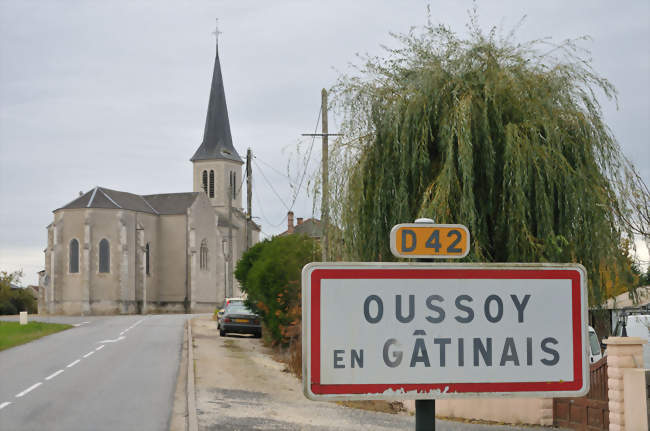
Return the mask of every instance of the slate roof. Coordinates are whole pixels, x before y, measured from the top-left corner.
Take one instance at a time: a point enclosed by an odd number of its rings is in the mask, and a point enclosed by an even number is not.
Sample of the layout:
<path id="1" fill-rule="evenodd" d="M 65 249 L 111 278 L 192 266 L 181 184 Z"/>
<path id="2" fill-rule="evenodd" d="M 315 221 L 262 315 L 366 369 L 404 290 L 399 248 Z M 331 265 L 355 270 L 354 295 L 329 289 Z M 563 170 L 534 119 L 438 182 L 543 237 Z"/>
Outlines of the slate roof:
<path id="1" fill-rule="evenodd" d="M 194 202 L 199 193 L 197 192 L 189 192 L 185 193 L 174 193 L 164 194 L 144 195 L 143 197 L 160 215 L 183 214 Z"/>
<path id="2" fill-rule="evenodd" d="M 302 223 L 294 227 L 294 233 L 299 234 L 303 234 L 313 238 L 320 238 L 322 235 L 322 228 L 320 220 L 309 218 Z"/>
<path id="3" fill-rule="evenodd" d="M 97 186 L 91 190 L 59 209 L 92 208 L 123 209 L 158 215 L 184 214 L 188 208 L 192 205 L 198 195 L 198 192 L 143 195 L 139 195 L 131 193 L 113 190 Z"/>
<path id="4" fill-rule="evenodd" d="M 191 161 L 203 160 L 224 159 L 231 160 L 243 163 L 239 155 L 233 145 L 228 114 L 222 75 L 220 65 L 218 49 L 217 45 L 210 95 L 203 138 L 203 141 L 191 159 Z"/>
<path id="5" fill-rule="evenodd" d="M 312 238 L 320 238 L 322 235 L 322 230 L 321 221 L 313 218 L 309 218 L 301 223 L 294 226 L 293 234 L 299 234 L 306 235 Z M 290 235 L 288 231 L 285 231 L 281 233 L 278 235 L 280 236 Z"/>

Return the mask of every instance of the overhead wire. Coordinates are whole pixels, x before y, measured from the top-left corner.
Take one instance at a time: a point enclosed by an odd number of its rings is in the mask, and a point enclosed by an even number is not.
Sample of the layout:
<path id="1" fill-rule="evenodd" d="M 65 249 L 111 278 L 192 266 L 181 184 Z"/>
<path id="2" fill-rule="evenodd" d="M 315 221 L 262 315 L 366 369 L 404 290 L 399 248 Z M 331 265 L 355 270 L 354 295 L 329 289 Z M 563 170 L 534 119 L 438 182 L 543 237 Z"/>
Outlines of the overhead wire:
<path id="1" fill-rule="evenodd" d="M 260 215 L 261 213 L 263 219 L 272 227 L 278 227 L 282 225 L 286 219 L 286 214 L 281 221 L 279 223 L 275 224 L 273 223 L 269 220 L 264 212 L 263 208 L 258 197 L 258 194 L 254 194 L 254 195 L 256 202 L 260 209 Z"/>
<path id="2" fill-rule="evenodd" d="M 287 205 L 272 185 L 257 162 L 256 159 L 263 163 L 284 177 L 290 178 L 286 175 L 281 173 L 276 169 L 256 156 L 254 156 L 252 160 L 256 165 L 268 185 L 276 196 L 284 206 L 288 212 L 292 211 L 305 179 L 311 157 L 312 154 L 316 136 L 312 136 L 312 141 L 309 148 L 304 169 L 302 174 L 296 191 L 290 206 Z M 279 223 L 275 224 L 271 222 L 264 214 L 262 207 L 256 194 L 255 196 L 256 200 L 265 221 L 271 226 L 276 227 L 282 225 L 287 218 L 286 214 Z M 319 107 L 314 133 L 316 135 L 321 118 L 322 110 L 322 103 Z"/>
<path id="3" fill-rule="evenodd" d="M 266 176 L 258 163 L 257 163 L 254 158 L 253 160 L 256 166 L 259 170 L 268 185 L 276 196 L 289 212 L 290 210 L 289 208 L 284 201 L 280 196 Z"/>
<path id="4" fill-rule="evenodd" d="M 261 159 L 256 156 L 253 157 L 263 164 L 271 169 L 278 174 L 286 178 L 291 178 L 285 173 L 283 173 L 278 170 L 270 164 Z"/>

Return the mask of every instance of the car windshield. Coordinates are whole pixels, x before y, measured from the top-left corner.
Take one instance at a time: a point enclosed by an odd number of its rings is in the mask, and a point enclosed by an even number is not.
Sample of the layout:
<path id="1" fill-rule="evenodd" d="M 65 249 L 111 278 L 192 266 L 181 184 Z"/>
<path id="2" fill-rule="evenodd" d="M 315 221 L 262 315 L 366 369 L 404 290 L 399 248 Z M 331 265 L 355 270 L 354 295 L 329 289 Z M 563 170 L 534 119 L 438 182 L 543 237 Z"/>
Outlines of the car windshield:
<path id="1" fill-rule="evenodd" d="M 226 312 L 232 314 L 252 314 L 250 310 L 245 306 L 242 304 L 233 304 L 229 306 L 228 307 L 226 311 Z"/>
<path id="2" fill-rule="evenodd" d="M 600 349 L 600 345 L 598 339 L 598 338 L 595 332 L 589 332 L 589 339 L 591 350 L 592 355 L 598 355 L 601 353 Z"/>

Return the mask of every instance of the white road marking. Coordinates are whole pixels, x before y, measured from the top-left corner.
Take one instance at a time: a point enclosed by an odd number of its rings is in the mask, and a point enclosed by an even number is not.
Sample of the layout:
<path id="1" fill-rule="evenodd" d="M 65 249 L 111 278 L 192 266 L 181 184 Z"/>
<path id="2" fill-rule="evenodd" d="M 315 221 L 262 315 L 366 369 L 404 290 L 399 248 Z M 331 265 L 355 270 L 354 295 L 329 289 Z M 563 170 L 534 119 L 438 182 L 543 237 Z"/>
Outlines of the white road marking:
<path id="1" fill-rule="evenodd" d="M 0 404 L 0 410 L 6 407 L 12 403 L 10 402 L 4 402 Z"/>
<path id="2" fill-rule="evenodd" d="M 120 336 L 122 336 L 127 332 L 132 329 L 136 326 L 143 322 L 146 319 L 144 318 L 136 322 L 132 325 L 127 328 L 120 333 Z"/>
<path id="3" fill-rule="evenodd" d="M 101 345 L 94 350 L 97 351 L 98 351 L 105 347 L 104 345 Z"/>
<path id="4" fill-rule="evenodd" d="M 45 380 L 49 380 L 64 372 L 64 370 L 62 369 L 59 370 L 49 376 L 45 378 Z"/>
<path id="5" fill-rule="evenodd" d="M 82 360 L 78 359 L 76 360 L 71 363 L 67 365 L 67 369 L 68 368 L 72 367 L 77 364 Z"/>
<path id="6" fill-rule="evenodd" d="M 16 395 L 16 398 L 19 398 L 25 395 L 34 389 L 42 385 L 42 382 L 39 382 L 31 386 L 25 390 Z"/>
<path id="7" fill-rule="evenodd" d="M 74 324 L 71 326 L 78 327 L 89 323 L 91 322 L 86 321 L 85 322 L 77 323 L 78 324 Z"/>
<path id="8" fill-rule="evenodd" d="M 90 356 L 95 353 L 95 351 L 91 351 L 86 354 L 82 356 L 84 357 L 82 358 L 86 358 Z"/>
<path id="9" fill-rule="evenodd" d="M 123 335 L 115 339 L 111 340 L 110 339 L 106 340 L 99 341 L 98 343 L 112 343 L 120 341 L 123 339 L 125 339 L 125 337 Z"/>

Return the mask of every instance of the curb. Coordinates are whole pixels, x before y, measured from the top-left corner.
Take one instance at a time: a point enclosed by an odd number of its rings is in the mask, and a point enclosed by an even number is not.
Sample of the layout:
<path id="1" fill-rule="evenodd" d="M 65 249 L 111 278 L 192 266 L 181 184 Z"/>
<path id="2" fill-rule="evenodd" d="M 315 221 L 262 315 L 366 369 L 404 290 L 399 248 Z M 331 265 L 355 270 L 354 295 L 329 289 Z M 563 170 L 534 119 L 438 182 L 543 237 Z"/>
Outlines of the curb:
<path id="1" fill-rule="evenodd" d="M 188 319 L 187 324 L 188 352 L 188 358 L 187 362 L 188 366 L 187 373 L 187 383 L 186 387 L 187 397 L 188 425 L 188 431 L 198 431 L 198 425 L 196 409 L 195 384 L 193 350 L 193 345 L 191 327 L 191 319 Z"/>

